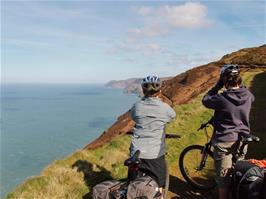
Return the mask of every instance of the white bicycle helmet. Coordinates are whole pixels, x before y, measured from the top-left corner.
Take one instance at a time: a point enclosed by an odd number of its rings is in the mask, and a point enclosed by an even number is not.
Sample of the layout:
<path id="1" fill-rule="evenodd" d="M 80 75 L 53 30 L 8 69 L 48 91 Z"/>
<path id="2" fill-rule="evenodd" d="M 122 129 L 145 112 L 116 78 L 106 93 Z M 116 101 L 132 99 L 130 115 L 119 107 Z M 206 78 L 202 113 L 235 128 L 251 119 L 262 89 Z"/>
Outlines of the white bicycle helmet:
<path id="1" fill-rule="evenodd" d="M 143 90 L 148 91 L 155 91 L 155 92 L 160 90 L 161 86 L 161 82 L 159 78 L 159 77 L 151 75 L 152 76 L 148 76 L 144 78 L 143 79 L 141 83 L 141 85 L 143 89 Z"/>

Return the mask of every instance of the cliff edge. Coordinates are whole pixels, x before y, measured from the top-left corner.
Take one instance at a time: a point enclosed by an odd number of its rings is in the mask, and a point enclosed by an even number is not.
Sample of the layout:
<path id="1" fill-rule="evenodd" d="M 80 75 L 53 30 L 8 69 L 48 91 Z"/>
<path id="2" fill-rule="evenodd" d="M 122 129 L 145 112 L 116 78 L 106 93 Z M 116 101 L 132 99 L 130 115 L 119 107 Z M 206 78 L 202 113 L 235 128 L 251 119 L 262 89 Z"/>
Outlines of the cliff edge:
<path id="1" fill-rule="evenodd" d="M 167 80 L 163 81 L 162 90 L 162 97 L 164 101 L 173 106 L 186 103 L 195 97 L 204 92 L 214 84 L 217 80 L 219 73 L 221 65 L 226 64 L 238 64 L 243 71 L 245 71 L 254 68 L 266 68 L 266 45 L 263 45 L 259 47 L 249 48 L 245 48 L 235 52 L 223 56 L 220 60 L 213 62 L 194 68 L 176 76 Z M 134 122 L 131 120 L 129 111 L 118 117 L 117 121 L 109 128 L 101 134 L 101 136 L 87 145 L 84 149 L 94 149 L 98 147 L 102 146 L 106 143 L 110 142 L 110 140 L 119 135 L 122 135 L 129 131 L 134 127 Z"/>

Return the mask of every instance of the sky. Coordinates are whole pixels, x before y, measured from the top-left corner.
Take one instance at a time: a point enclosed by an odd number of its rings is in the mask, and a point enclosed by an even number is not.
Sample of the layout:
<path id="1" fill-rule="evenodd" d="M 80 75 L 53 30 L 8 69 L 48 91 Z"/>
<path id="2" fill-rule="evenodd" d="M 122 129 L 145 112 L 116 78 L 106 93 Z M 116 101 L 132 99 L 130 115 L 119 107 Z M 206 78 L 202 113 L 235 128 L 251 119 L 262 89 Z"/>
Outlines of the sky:
<path id="1" fill-rule="evenodd" d="M 224 55 L 242 48 L 259 46 L 266 43 L 265 35 L 266 7 L 264 0 L 240 0 L 232 1 L 228 0 L 190 1 L 73 1 L 13 1 L 1 0 L 1 83 L 105 83 L 111 80 L 117 80 L 150 75 L 157 75 L 161 77 L 176 75 L 193 67 L 208 63 L 219 59 Z"/>

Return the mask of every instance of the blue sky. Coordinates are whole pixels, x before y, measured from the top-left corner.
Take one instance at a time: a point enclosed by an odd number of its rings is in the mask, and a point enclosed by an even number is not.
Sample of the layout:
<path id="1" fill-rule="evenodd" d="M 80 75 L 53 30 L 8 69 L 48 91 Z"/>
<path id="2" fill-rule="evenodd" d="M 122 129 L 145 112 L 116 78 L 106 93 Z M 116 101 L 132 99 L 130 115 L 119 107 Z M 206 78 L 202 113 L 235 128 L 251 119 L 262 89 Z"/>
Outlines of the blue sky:
<path id="1" fill-rule="evenodd" d="M 1 1 L 1 33 L 2 83 L 103 83 L 115 79 L 124 79 L 134 77 L 141 77 L 151 74 L 162 76 L 172 76 L 185 71 L 190 68 L 216 60 L 228 53 L 247 47 L 259 46 L 265 43 L 265 0 L 256 0 L 220 1 L 210 0 L 208 1 L 66 1 Z"/>

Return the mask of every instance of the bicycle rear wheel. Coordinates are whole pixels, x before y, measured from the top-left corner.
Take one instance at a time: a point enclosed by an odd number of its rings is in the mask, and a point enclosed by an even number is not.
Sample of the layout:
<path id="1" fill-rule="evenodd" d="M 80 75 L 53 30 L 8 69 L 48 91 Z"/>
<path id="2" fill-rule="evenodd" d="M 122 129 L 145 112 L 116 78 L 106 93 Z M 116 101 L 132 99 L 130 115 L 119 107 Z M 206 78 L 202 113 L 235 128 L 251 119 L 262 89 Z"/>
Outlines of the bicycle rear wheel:
<path id="1" fill-rule="evenodd" d="M 185 180 L 192 186 L 197 189 L 204 190 L 208 190 L 213 188 L 216 186 L 215 177 L 216 176 L 214 164 L 213 154 L 207 153 L 205 154 L 207 155 L 205 165 L 201 167 L 201 163 L 204 153 L 203 154 L 204 148 L 205 147 L 198 145 L 192 145 L 184 149 L 180 155 L 179 161 L 179 165 L 181 173 Z"/>

